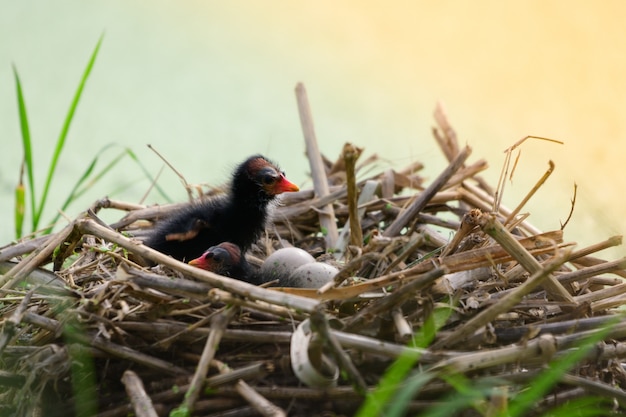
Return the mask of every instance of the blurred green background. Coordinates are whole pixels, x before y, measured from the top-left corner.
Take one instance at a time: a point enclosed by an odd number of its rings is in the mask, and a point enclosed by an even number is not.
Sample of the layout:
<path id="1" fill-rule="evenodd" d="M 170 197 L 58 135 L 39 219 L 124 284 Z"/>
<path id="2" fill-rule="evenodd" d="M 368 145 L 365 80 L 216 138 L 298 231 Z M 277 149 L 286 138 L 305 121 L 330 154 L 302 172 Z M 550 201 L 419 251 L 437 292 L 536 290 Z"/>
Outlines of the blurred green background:
<path id="1" fill-rule="evenodd" d="M 94 155 L 113 142 L 118 147 L 104 151 L 112 157 L 124 147 L 130 147 L 155 176 L 163 164 L 145 145 L 152 144 L 192 183 L 220 183 L 227 179 L 232 167 L 249 154 L 260 152 L 278 161 L 290 179 L 305 187 L 310 184 L 294 93 L 295 84 L 301 80 L 307 87 L 321 151 L 333 160 L 348 140 L 385 159 L 381 166 L 405 167 L 413 160 L 423 161 L 431 179 L 447 165 L 431 135 L 435 102 L 443 102 L 461 141 L 475 149 L 471 160 L 486 158 L 491 167 L 485 175 L 495 187 L 504 157 L 503 150 L 527 134 L 563 140 L 564 146 L 534 141 L 524 146 L 516 177 L 505 193 L 504 204 L 513 208 L 546 169 L 551 158 L 556 164 L 556 172 L 528 205 L 531 223 L 545 230 L 556 229 L 567 218 L 574 181 L 579 185 L 576 210 L 565 237 L 584 246 L 626 231 L 623 163 L 626 149 L 626 28 L 623 22 L 626 4 L 620 1 L 587 2 L 577 1 L 395 1 L 295 2 L 273 1 L 78 1 L 0 0 L 0 142 L 3 148 L 0 170 L 0 246 L 13 238 L 13 191 L 18 179 L 22 152 L 12 63 L 20 74 L 30 120 L 39 192 L 66 113 L 88 58 L 102 32 L 106 36 L 72 125 L 47 208 L 53 214 Z M 126 160 L 66 213 L 71 219 L 103 195 L 137 203 L 150 185 L 133 162 Z M 177 177 L 166 169 L 159 182 L 176 201 L 187 197 Z M 149 194 L 146 203 L 163 202 L 156 192 Z M 605 256 L 623 256 L 623 247 Z"/>

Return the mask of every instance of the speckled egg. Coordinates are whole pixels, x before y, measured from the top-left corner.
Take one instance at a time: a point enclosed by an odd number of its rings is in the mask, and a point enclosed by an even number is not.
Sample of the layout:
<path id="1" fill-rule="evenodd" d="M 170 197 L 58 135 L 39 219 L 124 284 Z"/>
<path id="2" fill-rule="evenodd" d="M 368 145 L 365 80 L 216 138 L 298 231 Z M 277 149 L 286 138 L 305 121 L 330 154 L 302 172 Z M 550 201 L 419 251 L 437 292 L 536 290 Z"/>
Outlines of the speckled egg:
<path id="1" fill-rule="evenodd" d="M 291 247 L 292 248 L 283 248 L 276 251 L 269 256 L 260 268 L 260 274 L 262 275 L 264 283 L 270 281 L 277 279 L 285 280 L 299 267 L 305 264 L 311 263 L 315 263 L 315 258 L 303 249 Z"/>
<path id="2" fill-rule="evenodd" d="M 328 282 L 330 282 L 338 272 L 338 269 L 328 264 L 320 262 L 313 263 L 308 263 L 299 267 L 285 280 L 281 279 L 278 286 L 302 288 L 319 288 Z"/>

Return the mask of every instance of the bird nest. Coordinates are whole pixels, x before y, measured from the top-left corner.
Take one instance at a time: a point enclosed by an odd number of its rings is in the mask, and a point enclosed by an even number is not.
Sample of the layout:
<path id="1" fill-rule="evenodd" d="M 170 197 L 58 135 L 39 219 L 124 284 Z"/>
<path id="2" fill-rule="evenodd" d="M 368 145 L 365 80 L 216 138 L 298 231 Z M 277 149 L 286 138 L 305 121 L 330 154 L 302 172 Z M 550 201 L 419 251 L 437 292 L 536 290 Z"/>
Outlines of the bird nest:
<path id="1" fill-rule="evenodd" d="M 459 415 L 492 415 L 501 412 L 547 370 L 584 352 L 556 376 L 553 385 L 538 396 L 529 416 L 553 406 L 591 394 L 610 399 L 615 412 L 626 409 L 626 374 L 621 360 L 626 354 L 626 323 L 615 320 L 626 301 L 626 261 L 604 261 L 592 255 L 622 241 L 616 237 L 580 250 L 563 240 L 563 231 L 540 232 L 520 214 L 521 206 L 511 211 L 498 202 L 501 189 L 494 191 L 477 174 L 487 167 L 484 161 L 466 164 L 472 150 L 459 147 L 441 108 L 436 111 L 434 135 L 450 164 L 429 184 L 419 173 L 422 165 L 416 162 L 402 170 L 377 170 L 377 158 L 358 161 L 360 149 L 348 144 L 334 163 L 317 154 L 310 119 L 300 91 L 299 102 L 315 188 L 282 195 L 264 235 L 246 255 L 257 266 L 279 247 L 296 246 L 341 270 L 331 282 L 319 289 L 256 286 L 184 264 L 142 245 L 140 237 L 177 205 L 147 207 L 103 199 L 57 233 L 15 243 L 0 249 L 2 291 L 0 349 L 0 415 L 41 415 L 154 416 L 189 412 L 193 415 L 353 415 L 383 387 L 410 394 L 398 400 L 367 403 L 367 408 L 399 405 L 412 414 L 444 404 L 461 382 L 451 376 L 465 376 L 466 386 L 489 386 L 485 393 L 456 411 Z M 98 216 L 102 210 L 122 210 L 119 222 L 105 225 Z M 148 269 L 134 260 L 146 259 L 159 265 Z M 391 387 L 380 382 L 395 377 L 401 381 Z M 409 364 L 400 375 L 396 363 Z"/>

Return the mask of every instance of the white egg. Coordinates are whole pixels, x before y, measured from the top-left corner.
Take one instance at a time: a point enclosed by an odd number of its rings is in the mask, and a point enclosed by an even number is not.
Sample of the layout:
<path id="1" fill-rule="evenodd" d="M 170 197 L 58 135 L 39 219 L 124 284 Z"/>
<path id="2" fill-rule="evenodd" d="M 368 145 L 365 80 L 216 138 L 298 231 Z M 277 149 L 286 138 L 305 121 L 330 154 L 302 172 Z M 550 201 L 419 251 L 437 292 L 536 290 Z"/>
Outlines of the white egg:
<path id="1" fill-rule="evenodd" d="M 283 248 L 276 251 L 269 256 L 260 268 L 260 272 L 264 282 L 280 279 L 285 280 L 295 270 L 302 265 L 315 262 L 315 258 L 303 249 L 291 247 L 293 248 Z"/>
<path id="2" fill-rule="evenodd" d="M 306 288 L 319 288 L 328 282 L 332 281 L 335 275 L 339 272 L 338 269 L 328 264 L 320 262 L 315 262 L 302 265 L 295 270 L 286 280 L 282 279 L 279 282 L 279 286 L 287 287 Z"/>

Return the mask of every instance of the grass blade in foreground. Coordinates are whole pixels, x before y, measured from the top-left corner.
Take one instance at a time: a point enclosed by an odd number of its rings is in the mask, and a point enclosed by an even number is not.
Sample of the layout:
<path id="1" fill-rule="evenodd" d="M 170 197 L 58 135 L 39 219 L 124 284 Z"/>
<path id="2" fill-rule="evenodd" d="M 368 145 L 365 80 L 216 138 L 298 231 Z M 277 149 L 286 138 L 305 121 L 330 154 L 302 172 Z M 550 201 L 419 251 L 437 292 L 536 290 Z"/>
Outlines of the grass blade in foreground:
<path id="1" fill-rule="evenodd" d="M 24 159 L 20 177 L 20 184 L 23 188 L 22 176 L 24 165 L 26 168 L 30 193 L 31 213 L 35 213 L 36 201 L 35 195 L 31 139 L 26 107 L 23 95 L 21 84 L 17 70 L 15 66 L 13 66 L 17 92 L 18 104 L 18 108 L 24 155 Z M 22 237 L 22 227 L 18 223 L 17 214 L 19 211 L 19 205 L 25 201 L 16 199 L 16 205 L 15 209 L 16 215 L 16 238 Z M 32 219 L 32 231 L 36 229 L 35 219 L 33 214 Z M 21 198 L 26 198 L 23 192 Z M 20 197 L 16 193 L 16 197 Z M 23 214 L 21 220 L 23 222 Z"/>
<path id="2" fill-rule="evenodd" d="M 390 407 L 391 400 L 399 390 L 404 380 L 415 364 L 419 359 L 419 354 L 412 352 L 407 352 L 398 358 L 385 373 L 375 391 L 367 395 L 366 399 L 358 411 L 357 417 L 373 417 L 383 415 L 390 415 L 382 412 L 385 408 Z M 423 327 L 414 336 L 411 345 L 416 347 L 425 348 L 432 342 L 439 328 L 445 324 L 453 309 L 449 307 L 435 309 L 432 314 L 424 323 Z M 413 395 L 407 395 L 404 392 L 403 395 L 398 395 L 393 402 L 393 409 L 402 416 L 404 409 Z M 428 375 L 411 386 L 417 390 L 435 376 Z"/>
<path id="3" fill-rule="evenodd" d="M 508 413 L 499 415 L 499 417 L 517 417 L 525 416 L 534 405 L 538 401 L 555 385 L 566 372 L 578 363 L 592 350 L 596 343 L 602 341 L 606 337 L 613 326 L 618 323 L 623 316 L 619 315 L 611 322 L 585 339 L 570 352 L 564 356 L 550 363 L 548 368 L 537 378 L 530 385 L 527 390 L 520 392 L 511 402 Z"/>
<path id="4" fill-rule="evenodd" d="M 51 182 L 55 172 L 59 157 L 64 146 L 68 131 L 85 84 L 90 74 L 96 59 L 104 35 L 102 35 L 99 40 L 93 52 L 79 84 L 78 88 L 75 94 L 56 145 L 49 168 L 48 174 L 45 183 L 43 192 L 37 210 L 33 214 L 33 231 L 36 230 L 42 215 L 45 205 Z"/>
<path id="5" fill-rule="evenodd" d="M 24 168 L 24 164 L 23 162 L 20 171 L 20 177 L 19 182 L 15 189 L 15 207 L 14 211 L 15 223 L 15 236 L 17 240 L 22 236 L 24 219 L 25 211 L 25 188 L 23 182 Z"/>

